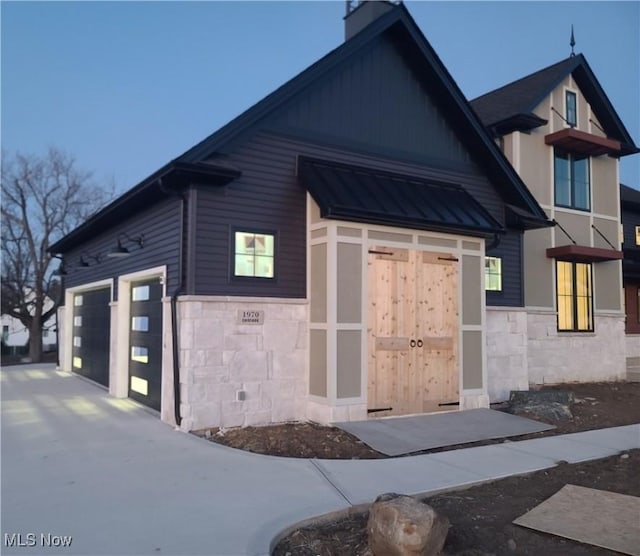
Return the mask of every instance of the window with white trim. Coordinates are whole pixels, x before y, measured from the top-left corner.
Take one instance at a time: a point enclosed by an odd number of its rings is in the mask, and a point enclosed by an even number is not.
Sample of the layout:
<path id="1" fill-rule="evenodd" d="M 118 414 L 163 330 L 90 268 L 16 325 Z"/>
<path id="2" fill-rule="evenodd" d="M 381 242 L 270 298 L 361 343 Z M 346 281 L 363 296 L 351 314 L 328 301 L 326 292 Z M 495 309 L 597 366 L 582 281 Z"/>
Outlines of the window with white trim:
<path id="1" fill-rule="evenodd" d="M 275 234 L 249 232 L 247 231 L 236 231 L 234 235 L 234 277 L 250 277 L 271 279 L 275 277 Z"/>
<path id="2" fill-rule="evenodd" d="M 502 269 L 501 265 L 502 259 L 499 257 L 493 257 L 487 256 L 485 259 L 485 291 L 502 291 Z"/>

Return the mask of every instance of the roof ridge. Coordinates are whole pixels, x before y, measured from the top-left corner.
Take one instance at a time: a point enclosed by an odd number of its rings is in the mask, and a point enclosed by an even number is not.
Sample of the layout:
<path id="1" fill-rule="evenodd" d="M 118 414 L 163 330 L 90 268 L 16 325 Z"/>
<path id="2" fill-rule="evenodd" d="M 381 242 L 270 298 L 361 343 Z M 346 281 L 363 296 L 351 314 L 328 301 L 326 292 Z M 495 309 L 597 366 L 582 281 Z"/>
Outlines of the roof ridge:
<path id="1" fill-rule="evenodd" d="M 577 54 L 577 55 L 569 57 L 529 74 L 491 90 L 469 101 L 473 103 L 487 96 L 492 95 L 529 79 L 537 77 L 546 72 L 570 61 L 573 59 L 584 58 L 583 54 Z"/>

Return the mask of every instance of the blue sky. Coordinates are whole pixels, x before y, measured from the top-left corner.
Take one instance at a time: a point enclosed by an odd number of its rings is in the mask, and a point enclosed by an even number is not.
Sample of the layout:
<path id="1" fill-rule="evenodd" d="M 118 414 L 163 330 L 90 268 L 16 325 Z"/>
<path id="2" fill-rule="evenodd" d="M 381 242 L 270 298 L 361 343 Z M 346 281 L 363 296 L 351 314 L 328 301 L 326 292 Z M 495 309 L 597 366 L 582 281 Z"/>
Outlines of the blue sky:
<path id="1" fill-rule="evenodd" d="M 115 182 L 120 192 L 129 188 L 195 144 L 343 42 L 344 2 L 1 2 L 2 30 L 2 145 L 8 151 L 43 153 L 50 144 L 74 154 L 80 167 L 93 171 L 97 180 Z M 575 25 L 576 50 L 585 56 L 636 143 L 640 143 L 640 2 L 426 2 L 406 1 L 406 6 L 466 96 L 470 99 L 569 56 L 570 24 Z M 620 179 L 640 189 L 640 155 L 623 158 Z"/>

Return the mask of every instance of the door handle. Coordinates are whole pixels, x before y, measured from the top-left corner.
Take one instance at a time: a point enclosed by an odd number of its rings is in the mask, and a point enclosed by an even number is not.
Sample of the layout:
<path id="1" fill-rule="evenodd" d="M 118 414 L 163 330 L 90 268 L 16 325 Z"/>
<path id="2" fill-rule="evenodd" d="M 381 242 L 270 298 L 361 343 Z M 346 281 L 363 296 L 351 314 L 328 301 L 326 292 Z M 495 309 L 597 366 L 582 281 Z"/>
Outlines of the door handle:
<path id="1" fill-rule="evenodd" d="M 412 339 L 410 342 L 410 347 L 412 348 L 416 347 L 416 341 Z"/>
<path id="2" fill-rule="evenodd" d="M 421 348 L 423 345 L 423 341 L 424 340 L 420 339 L 417 342 L 417 347 Z"/>

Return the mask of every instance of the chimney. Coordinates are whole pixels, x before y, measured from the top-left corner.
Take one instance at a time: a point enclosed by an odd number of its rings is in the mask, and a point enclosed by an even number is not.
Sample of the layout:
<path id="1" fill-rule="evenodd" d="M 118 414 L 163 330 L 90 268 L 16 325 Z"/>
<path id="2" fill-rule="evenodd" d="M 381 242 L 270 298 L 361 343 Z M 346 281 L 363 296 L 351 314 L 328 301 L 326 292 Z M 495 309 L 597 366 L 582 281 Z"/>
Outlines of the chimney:
<path id="1" fill-rule="evenodd" d="M 378 0 L 346 0 L 346 15 L 344 19 L 345 23 L 345 41 L 351 38 L 374 21 L 384 14 L 390 11 L 402 1 L 398 0 L 394 1 Z"/>

